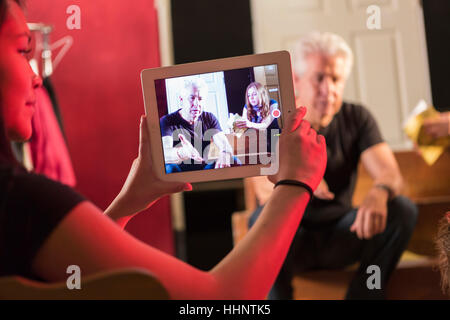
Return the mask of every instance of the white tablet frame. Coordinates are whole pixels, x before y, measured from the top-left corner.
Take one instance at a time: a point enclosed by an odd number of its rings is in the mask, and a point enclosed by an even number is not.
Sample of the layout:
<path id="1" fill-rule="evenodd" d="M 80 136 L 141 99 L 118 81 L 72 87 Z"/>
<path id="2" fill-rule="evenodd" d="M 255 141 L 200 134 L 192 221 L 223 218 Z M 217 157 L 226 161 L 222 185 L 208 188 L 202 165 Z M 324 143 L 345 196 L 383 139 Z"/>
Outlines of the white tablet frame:
<path id="1" fill-rule="evenodd" d="M 281 107 L 280 128 L 285 122 L 287 117 L 296 109 L 291 66 L 290 55 L 288 51 L 278 51 L 269 53 L 259 54 L 191 63 L 160 68 L 146 69 L 141 72 L 141 78 L 144 100 L 145 111 L 149 130 L 153 167 L 158 178 L 164 181 L 195 182 L 201 182 L 234 179 L 255 176 L 266 175 L 263 168 L 267 169 L 270 165 L 246 165 L 238 167 L 183 172 L 166 174 L 160 126 L 160 121 L 157 103 L 155 85 L 155 80 L 224 71 L 252 67 L 277 64 L 280 93 Z"/>

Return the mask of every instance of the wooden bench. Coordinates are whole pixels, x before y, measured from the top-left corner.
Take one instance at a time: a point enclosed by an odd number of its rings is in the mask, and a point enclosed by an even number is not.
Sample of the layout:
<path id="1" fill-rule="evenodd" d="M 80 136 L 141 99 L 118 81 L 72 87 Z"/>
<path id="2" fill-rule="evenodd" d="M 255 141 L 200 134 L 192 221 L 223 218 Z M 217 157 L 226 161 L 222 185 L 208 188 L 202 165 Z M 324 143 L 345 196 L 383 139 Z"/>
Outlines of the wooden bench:
<path id="1" fill-rule="evenodd" d="M 387 291 L 388 299 L 444 299 L 448 298 L 440 291 L 440 276 L 436 269 L 434 241 L 437 229 L 437 222 L 450 208 L 450 152 L 445 152 L 433 166 L 428 166 L 418 154 L 412 151 L 396 152 L 395 155 L 405 182 L 405 189 L 403 194 L 416 203 L 419 209 L 419 215 L 417 225 L 408 247 L 391 278 Z M 316 300 L 325 299 L 343 299 L 348 285 L 354 273 L 355 265 L 345 270 L 322 270 L 295 275 L 293 281 L 294 299 Z M 256 197 L 250 181 L 245 179 L 244 187 L 246 210 L 234 213 L 232 217 L 233 235 L 234 243 L 239 242 L 248 230 L 248 219 L 256 207 Z M 372 180 L 363 166 L 360 166 L 353 201 L 354 205 L 358 206 L 372 185 Z"/>

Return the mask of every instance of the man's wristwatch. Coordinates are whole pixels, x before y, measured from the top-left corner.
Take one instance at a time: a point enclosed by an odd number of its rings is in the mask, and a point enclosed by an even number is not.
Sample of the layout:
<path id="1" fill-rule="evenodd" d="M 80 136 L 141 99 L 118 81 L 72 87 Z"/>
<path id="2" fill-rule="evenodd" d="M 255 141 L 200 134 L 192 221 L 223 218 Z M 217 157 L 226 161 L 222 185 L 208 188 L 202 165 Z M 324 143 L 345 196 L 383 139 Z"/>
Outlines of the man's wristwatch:
<path id="1" fill-rule="evenodd" d="M 389 186 L 384 184 L 377 184 L 373 187 L 384 190 L 388 193 L 388 200 L 390 200 L 394 197 L 394 193 L 393 189 Z"/>

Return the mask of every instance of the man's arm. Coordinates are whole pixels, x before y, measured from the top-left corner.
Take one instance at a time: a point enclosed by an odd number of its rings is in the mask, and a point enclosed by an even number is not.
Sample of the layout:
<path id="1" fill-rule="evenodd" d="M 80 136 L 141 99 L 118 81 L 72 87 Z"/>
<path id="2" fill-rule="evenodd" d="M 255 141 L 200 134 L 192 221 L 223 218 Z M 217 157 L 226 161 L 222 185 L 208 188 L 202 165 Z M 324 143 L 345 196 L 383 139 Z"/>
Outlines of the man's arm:
<path id="1" fill-rule="evenodd" d="M 399 195 L 403 187 L 403 179 L 396 160 L 393 153 L 387 143 L 379 143 L 365 150 L 361 155 L 361 159 L 362 163 L 370 175 L 374 180 L 373 188 L 379 188 L 382 186 L 386 186 L 386 193 L 388 187 L 391 191 L 389 196 L 392 198 Z"/>
<path id="2" fill-rule="evenodd" d="M 352 232 L 356 232 L 359 239 L 370 239 L 375 235 L 384 232 L 386 226 L 387 216 L 387 201 L 400 194 L 403 184 L 403 180 L 398 165 L 392 152 L 386 143 L 379 143 L 365 150 L 361 155 L 361 160 L 364 166 L 374 181 L 373 186 L 364 199 L 357 213 L 356 219 L 350 229 Z"/>
<path id="3" fill-rule="evenodd" d="M 170 136 L 166 136 L 162 137 L 162 142 L 163 146 L 165 163 L 170 164 L 177 164 L 182 162 L 182 159 L 179 157 L 177 148 L 173 148 L 173 138 Z"/>
<path id="4" fill-rule="evenodd" d="M 229 143 L 228 140 L 225 135 L 222 131 L 220 131 L 213 136 L 213 140 L 221 152 L 230 153 L 232 156 L 233 152 L 233 149 Z"/>
<path id="5" fill-rule="evenodd" d="M 166 115 L 160 120 L 160 124 L 162 136 L 162 141 L 164 153 L 164 159 L 166 164 L 179 164 L 185 160 L 190 159 L 196 159 L 202 161 L 201 157 L 200 157 L 191 144 L 179 130 L 178 134 L 171 124 Z M 174 137 L 178 136 L 180 142 L 175 148 L 174 144 Z"/>
<path id="6" fill-rule="evenodd" d="M 225 135 L 221 130 L 220 132 L 219 132 L 213 136 L 213 140 L 219 149 L 219 155 L 217 160 L 216 161 L 215 168 L 223 168 L 230 167 L 231 165 L 233 154 L 233 150 L 227 139 Z"/>
<path id="7" fill-rule="evenodd" d="M 178 136 L 180 140 L 180 144 L 176 147 L 173 146 L 173 138 L 169 136 L 166 136 L 162 138 L 164 153 L 165 164 L 179 164 L 183 161 L 188 159 L 192 159 L 199 162 L 203 161 L 199 153 L 186 138 L 184 135 L 180 134 Z"/>

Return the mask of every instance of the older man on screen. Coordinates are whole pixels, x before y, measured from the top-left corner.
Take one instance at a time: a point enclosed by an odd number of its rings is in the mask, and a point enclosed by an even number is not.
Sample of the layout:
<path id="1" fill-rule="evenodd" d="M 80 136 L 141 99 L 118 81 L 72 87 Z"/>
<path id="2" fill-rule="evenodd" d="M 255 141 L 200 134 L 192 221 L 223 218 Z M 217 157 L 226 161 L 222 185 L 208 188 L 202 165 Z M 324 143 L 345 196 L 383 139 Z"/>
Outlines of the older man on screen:
<path id="1" fill-rule="evenodd" d="M 207 96 L 208 91 L 206 83 L 201 78 L 186 78 L 180 96 L 182 108 L 161 118 L 160 123 L 166 168 L 166 173 L 171 173 L 184 171 L 199 170 L 230 167 L 234 163 L 238 163 L 238 161 L 233 155 L 233 150 L 221 128 L 217 119 L 212 113 L 204 111 L 204 106 Z M 211 138 L 217 146 L 219 150 L 219 155 L 217 161 L 208 161 L 207 157 Z M 175 144 L 176 140 L 180 143 Z"/>
<path id="2" fill-rule="evenodd" d="M 363 106 L 343 101 L 343 92 L 353 64 L 353 52 L 342 38 L 334 34 L 314 32 L 300 40 L 293 57 L 295 86 L 298 106 L 305 106 L 309 109 L 306 118 L 314 129 L 326 137 L 328 160 L 325 176 L 308 207 L 285 262 L 270 295 L 274 299 L 292 299 L 291 279 L 296 272 L 318 269 L 333 269 L 342 268 L 359 261 L 360 265 L 347 291 L 346 299 L 384 299 L 387 283 L 409 241 L 417 219 L 417 208 L 410 200 L 400 195 L 403 182 L 396 160 L 390 148 L 383 140 L 377 124 L 370 112 Z M 372 187 L 366 195 L 359 208 L 352 208 L 352 198 L 356 181 L 358 164 L 360 160 L 374 181 Z M 381 273 L 381 287 L 370 290 L 367 285 L 367 268 L 372 265 L 379 266 Z M 255 184 L 257 197 L 262 206 L 269 193 L 268 182 L 262 183 L 261 178 Z M 259 207 L 252 216 L 250 226 L 254 223 L 262 207 Z"/>

